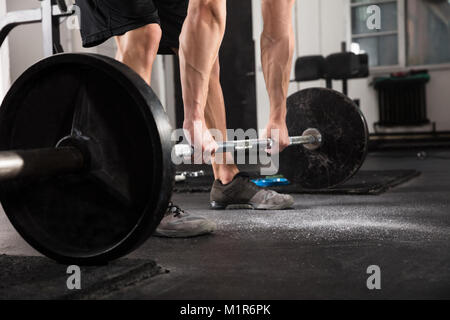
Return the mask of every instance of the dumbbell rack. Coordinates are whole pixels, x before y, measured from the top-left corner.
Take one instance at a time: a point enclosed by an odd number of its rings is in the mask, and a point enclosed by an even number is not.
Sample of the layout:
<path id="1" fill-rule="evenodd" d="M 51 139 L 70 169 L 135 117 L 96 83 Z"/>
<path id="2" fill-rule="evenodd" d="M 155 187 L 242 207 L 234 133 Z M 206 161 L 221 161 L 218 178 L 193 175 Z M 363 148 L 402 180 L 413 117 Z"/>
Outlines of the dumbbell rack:
<path id="1" fill-rule="evenodd" d="M 63 0 L 39 0 L 41 4 L 40 8 L 27 10 L 8 12 L 4 17 L 0 17 L 0 47 L 1 47 L 9 33 L 17 26 L 28 24 L 42 23 L 44 57 L 47 57 L 64 51 L 60 42 L 60 18 L 69 16 L 75 13 L 71 10 L 68 10 L 67 6 Z"/>

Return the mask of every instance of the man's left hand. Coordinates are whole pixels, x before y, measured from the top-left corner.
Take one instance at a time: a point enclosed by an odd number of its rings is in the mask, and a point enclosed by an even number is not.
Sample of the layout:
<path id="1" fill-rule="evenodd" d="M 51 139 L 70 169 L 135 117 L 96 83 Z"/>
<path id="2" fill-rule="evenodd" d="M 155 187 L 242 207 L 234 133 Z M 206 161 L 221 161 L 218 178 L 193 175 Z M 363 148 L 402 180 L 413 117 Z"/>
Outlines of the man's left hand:
<path id="1" fill-rule="evenodd" d="M 272 139 L 273 143 L 272 148 L 265 150 L 270 154 L 276 154 L 282 151 L 290 145 L 289 135 L 285 120 L 270 120 L 267 126 L 264 138 L 268 138 Z"/>

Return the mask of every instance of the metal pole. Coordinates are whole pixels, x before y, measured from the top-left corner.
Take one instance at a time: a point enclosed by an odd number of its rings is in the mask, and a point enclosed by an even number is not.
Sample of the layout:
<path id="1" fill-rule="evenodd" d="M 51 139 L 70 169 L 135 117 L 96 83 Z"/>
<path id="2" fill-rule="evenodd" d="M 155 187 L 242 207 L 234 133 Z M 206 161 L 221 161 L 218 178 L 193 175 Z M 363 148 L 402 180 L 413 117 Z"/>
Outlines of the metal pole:
<path id="1" fill-rule="evenodd" d="M 43 177 L 76 172 L 85 167 L 85 160 L 80 150 L 74 147 L 62 147 L 60 148 L 36 149 L 28 150 L 4 151 L 0 152 L 0 181 L 11 180 L 11 179 L 29 177 Z"/>
<path id="2" fill-rule="evenodd" d="M 53 9 L 58 6 L 53 6 L 52 4 L 52 38 L 53 44 L 52 46 L 53 50 L 53 54 L 61 53 L 65 52 L 61 44 L 60 23 L 60 18 L 54 14 Z"/>
<path id="3" fill-rule="evenodd" d="M 69 16 L 75 13 L 72 11 L 62 11 L 57 5 L 53 5 L 53 7 L 49 9 L 49 0 L 45 0 L 45 4 L 44 2 L 41 3 L 41 7 L 37 9 L 25 10 L 9 12 L 4 17 L 0 17 L 0 48 L 10 31 L 16 27 L 21 25 L 38 23 L 43 22 L 43 13 L 48 15 L 49 11 L 53 18 L 53 30 L 57 27 L 56 23 L 60 24 L 58 18 Z M 48 39 L 46 32 L 49 30 L 49 23 L 46 22 L 51 18 L 46 18 L 45 22 L 42 26 L 44 37 L 44 41 L 45 53 L 50 52 L 50 48 L 48 44 L 50 40 L 53 41 L 53 39 Z M 53 49 L 53 42 L 51 46 Z"/>
<path id="4" fill-rule="evenodd" d="M 250 140 L 228 141 L 220 143 L 216 153 L 232 152 L 242 150 L 257 150 L 263 148 L 269 148 L 273 145 L 273 141 L 270 139 L 248 139 Z M 317 129 L 307 129 L 303 136 L 298 136 L 290 137 L 290 146 L 297 145 L 304 145 L 307 149 L 312 150 L 316 149 L 321 146 L 322 141 L 322 137 L 320 133 Z M 193 148 L 189 145 L 185 144 L 177 144 L 174 148 L 175 156 L 182 158 L 192 156 L 194 152 Z"/>
<path id="5" fill-rule="evenodd" d="M 41 4 L 42 16 L 42 23 L 43 45 L 44 57 L 48 57 L 53 55 L 53 28 L 52 5 L 52 0 L 43 0 Z"/>
<path id="6" fill-rule="evenodd" d="M 12 29 L 13 29 L 17 26 L 27 24 L 39 23 L 42 19 L 42 15 L 41 8 L 37 9 L 33 9 L 7 13 L 6 16 L 0 18 L 0 48 L 4 41 Z"/>

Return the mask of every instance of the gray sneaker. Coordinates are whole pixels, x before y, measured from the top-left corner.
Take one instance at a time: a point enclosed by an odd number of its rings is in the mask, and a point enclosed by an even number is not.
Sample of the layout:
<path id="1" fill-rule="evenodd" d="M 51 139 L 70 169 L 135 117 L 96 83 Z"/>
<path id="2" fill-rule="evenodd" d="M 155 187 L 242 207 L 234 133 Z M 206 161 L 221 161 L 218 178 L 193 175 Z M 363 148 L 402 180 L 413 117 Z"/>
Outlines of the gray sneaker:
<path id="1" fill-rule="evenodd" d="M 157 237 L 176 238 L 186 238 L 199 236 L 209 234 L 216 230 L 216 224 L 213 222 L 203 217 L 191 215 L 177 206 L 170 203 L 166 214 L 153 235 Z"/>
<path id="2" fill-rule="evenodd" d="M 251 181 L 247 173 L 238 173 L 230 184 L 224 185 L 218 180 L 215 181 L 212 188 L 210 196 L 210 203 L 212 208 L 217 210 L 230 209 L 245 209 L 268 210 L 282 210 L 291 208 L 294 204 L 294 200 L 291 195 L 281 194 L 274 191 L 261 188 L 257 186 Z"/>

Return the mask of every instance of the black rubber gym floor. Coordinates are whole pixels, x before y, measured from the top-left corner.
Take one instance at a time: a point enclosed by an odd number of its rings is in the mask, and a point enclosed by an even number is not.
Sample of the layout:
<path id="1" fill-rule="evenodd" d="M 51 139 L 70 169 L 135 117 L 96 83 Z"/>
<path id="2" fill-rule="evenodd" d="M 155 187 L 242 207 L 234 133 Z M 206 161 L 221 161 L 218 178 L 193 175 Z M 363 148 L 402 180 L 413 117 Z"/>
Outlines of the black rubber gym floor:
<path id="1" fill-rule="evenodd" d="M 362 170 L 396 170 L 411 169 L 420 171 L 421 175 L 380 195 L 295 195 L 295 209 L 281 212 L 225 211 L 212 211 L 208 209 L 208 193 L 174 194 L 174 201 L 194 213 L 204 215 L 217 222 L 219 228 L 215 235 L 185 240 L 151 239 L 128 257 L 99 270 L 105 277 L 90 276 L 89 285 L 94 286 L 84 297 L 96 298 L 179 299 L 291 299 L 354 298 L 358 299 L 399 298 L 450 298 L 450 151 L 440 150 L 427 151 L 428 157 L 423 160 L 418 159 L 416 150 L 370 154 Z M 0 270 L 4 278 L 6 272 L 17 281 L 0 287 L 0 298 L 13 297 L 12 292 L 22 292 L 22 297 L 61 297 L 55 290 L 58 285 L 65 286 L 64 275 L 55 276 L 54 282 L 44 276 L 46 268 L 37 268 L 35 264 L 54 263 L 41 259 L 20 257 L 37 254 L 14 231 L 4 215 L 0 215 L 0 254 L 6 254 L 1 259 L 12 259 L 23 266 L 11 269 L 4 267 Z M 381 290 L 367 290 L 366 281 L 369 276 L 366 271 L 372 264 L 381 268 Z M 142 269 L 136 268 L 154 259 L 167 272 L 155 272 L 142 276 Z M 131 279 L 115 286 L 102 280 L 120 272 Z M 156 266 L 149 264 L 149 271 Z"/>

